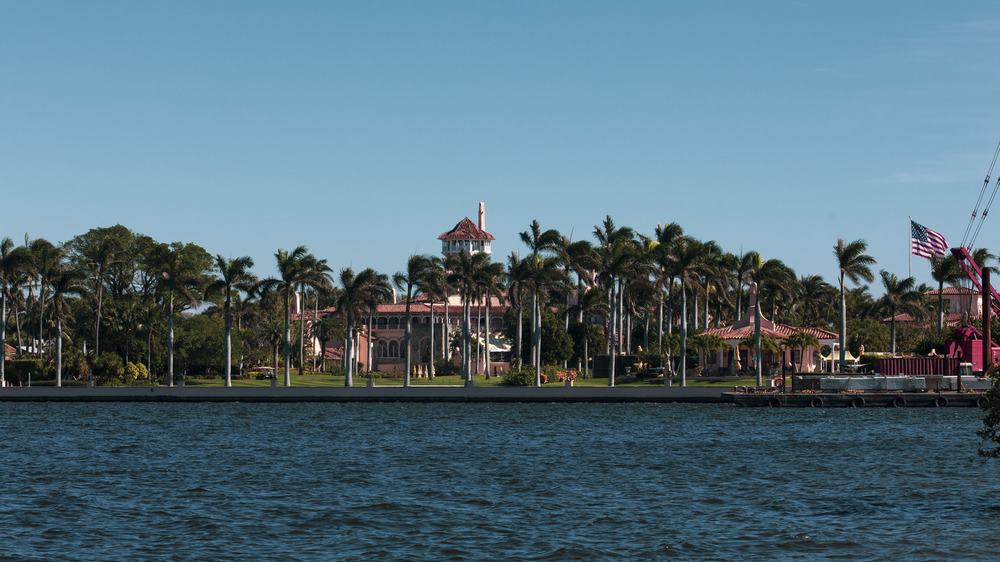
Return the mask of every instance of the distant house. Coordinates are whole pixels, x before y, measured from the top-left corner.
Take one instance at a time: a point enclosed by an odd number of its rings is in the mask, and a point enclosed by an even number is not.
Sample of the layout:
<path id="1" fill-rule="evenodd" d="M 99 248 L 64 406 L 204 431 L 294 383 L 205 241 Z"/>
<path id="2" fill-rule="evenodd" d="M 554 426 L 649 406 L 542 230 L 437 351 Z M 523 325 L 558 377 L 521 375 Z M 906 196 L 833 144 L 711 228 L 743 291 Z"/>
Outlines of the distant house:
<path id="1" fill-rule="evenodd" d="M 435 357 L 440 358 L 452 347 L 446 344 L 448 335 L 461 331 L 462 300 L 459 295 L 451 295 L 447 301 L 430 302 L 425 294 L 417 294 L 410 302 L 411 330 L 411 351 L 412 363 L 421 374 L 427 371 L 433 346 Z M 370 362 L 374 371 L 402 373 L 405 369 L 405 340 L 406 302 L 378 304 L 371 325 L 371 358 L 368 351 L 368 321 L 365 317 L 359 348 L 353 354 L 364 366 Z M 442 254 L 446 255 L 464 252 L 490 254 L 494 236 L 485 231 L 485 204 L 479 203 L 478 225 L 467 217 L 458 222 L 454 228 L 437 237 L 442 241 Z M 493 296 L 489 305 L 490 325 L 485 327 L 487 302 L 470 302 L 470 313 L 474 342 L 478 333 L 489 333 L 490 349 L 495 352 L 506 352 L 511 349 L 500 334 L 503 328 L 503 316 L 509 306 L 505 300 Z M 329 360 L 341 360 L 344 356 L 344 340 L 328 342 L 323 352 Z M 339 315 L 333 307 L 317 311 L 320 317 Z M 307 324 L 313 320 L 314 311 L 304 311 Z M 313 353 L 321 353 L 319 341 L 312 341 Z M 433 342 L 431 338 L 431 320 L 433 310 Z M 294 311 L 295 319 L 299 318 L 298 311 Z"/>
<path id="2" fill-rule="evenodd" d="M 750 290 L 749 305 L 745 314 L 733 325 L 705 330 L 704 334 L 718 335 L 730 348 L 711 353 L 699 352 L 699 360 L 701 365 L 705 366 L 705 374 L 715 373 L 728 374 L 744 369 L 751 369 L 754 350 L 748 349 L 740 345 L 741 340 L 755 334 L 757 298 L 756 284 L 752 284 Z M 821 363 L 820 349 L 825 345 L 833 348 L 839 339 L 839 334 L 824 329 L 795 327 L 770 321 L 761 315 L 760 332 L 778 341 L 798 332 L 804 332 L 814 335 L 820 343 L 817 347 L 806 348 L 804 362 L 801 358 L 799 349 L 784 349 L 778 353 L 766 352 L 765 365 L 778 363 L 783 366 L 790 366 L 797 370 L 801 362 L 803 370 L 807 372 L 817 371 Z"/>
<path id="3" fill-rule="evenodd" d="M 934 289 L 924 292 L 932 309 L 931 322 L 936 325 L 937 318 L 937 302 L 940 295 L 943 299 L 945 314 L 945 324 L 954 327 L 965 321 L 982 318 L 982 295 L 974 289 L 962 287 L 946 287 L 941 291 Z M 896 324 L 916 321 L 910 314 L 897 314 L 895 318 Z M 888 317 L 881 320 L 887 324 L 892 321 L 893 317 Z"/>

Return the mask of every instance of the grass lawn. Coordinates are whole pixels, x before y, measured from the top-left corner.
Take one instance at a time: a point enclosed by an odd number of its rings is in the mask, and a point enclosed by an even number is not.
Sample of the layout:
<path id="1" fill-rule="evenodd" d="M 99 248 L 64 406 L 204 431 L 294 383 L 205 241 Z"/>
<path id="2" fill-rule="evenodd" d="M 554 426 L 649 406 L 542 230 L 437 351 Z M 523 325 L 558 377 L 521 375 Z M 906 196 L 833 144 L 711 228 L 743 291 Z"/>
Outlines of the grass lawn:
<path id="1" fill-rule="evenodd" d="M 345 376 L 334 376 L 327 373 L 317 373 L 307 372 L 300 376 L 296 370 L 291 373 L 291 385 L 296 386 L 319 387 L 343 387 Z M 702 380 L 696 377 L 689 377 L 686 385 L 694 387 L 707 387 L 755 386 L 756 378 L 727 379 L 722 381 Z M 416 386 L 430 385 L 441 386 L 463 386 L 463 380 L 457 376 L 438 376 L 433 379 L 411 377 L 411 385 Z M 660 377 L 647 379 L 631 379 L 627 381 L 617 381 L 615 386 L 642 387 L 662 387 L 665 383 Z M 192 386 L 222 386 L 224 382 L 223 378 L 206 378 L 188 377 L 184 384 Z M 271 380 L 241 379 L 233 377 L 233 386 L 244 387 L 269 387 Z M 374 377 L 376 386 L 403 386 L 403 377 Z M 578 378 L 575 382 L 575 386 L 590 386 L 603 387 L 608 385 L 607 378 L 589 379 Z M 497 377 L 491 377 L 488 381 L 484 375 L 473 375 L 476 386 L 499 386 L 501 379 Z M 365 386 L 367 382 L 367 375 L 355 375 L 353 382 L 355 386 Z M 283 372 L 278 373 L 278 385 L 283 387 L 284 377 Z M 543 386 L 552 387 L 564 386 L 562 382 L 551 382 Z M 679 386 L 679 382 L 675 377 L 672 386 Z"/>

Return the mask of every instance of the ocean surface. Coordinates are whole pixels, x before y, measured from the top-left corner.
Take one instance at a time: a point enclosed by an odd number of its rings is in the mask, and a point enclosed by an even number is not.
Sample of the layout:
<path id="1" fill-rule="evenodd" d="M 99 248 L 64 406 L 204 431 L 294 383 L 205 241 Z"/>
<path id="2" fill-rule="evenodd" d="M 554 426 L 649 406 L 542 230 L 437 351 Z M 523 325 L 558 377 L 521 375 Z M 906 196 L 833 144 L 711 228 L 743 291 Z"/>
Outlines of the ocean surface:
<path id="1" fill-rule="evenodd" d="M 375 559 L 767 559 L 996 559 L 1000 554 L 1000 464 L 976 457 L 982 413 L 976 408 L 752 409 L 721 405 L 639 404 L 512 404 L 0 403 L 0 559 L 118 560 Z"/>

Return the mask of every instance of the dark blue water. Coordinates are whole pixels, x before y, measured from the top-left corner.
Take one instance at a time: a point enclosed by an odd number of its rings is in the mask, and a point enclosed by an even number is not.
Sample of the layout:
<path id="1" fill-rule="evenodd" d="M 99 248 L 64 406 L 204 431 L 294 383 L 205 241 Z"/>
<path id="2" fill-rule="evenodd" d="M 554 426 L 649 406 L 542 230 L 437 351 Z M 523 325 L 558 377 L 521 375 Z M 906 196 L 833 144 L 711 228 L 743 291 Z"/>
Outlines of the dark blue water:
<path id="1" fill-rule="evenodd" d="M 743 409 L 717 405 L 433 404 L 4 404 L 0 404 L 0 555 L 14 559 L 580 559 L 609 558 L 810 559 L 832 557 L 883 559 L 995 559 L 1000 551 L 1000 465 L 975 458 L 980 411 L 973 409 Z"/>

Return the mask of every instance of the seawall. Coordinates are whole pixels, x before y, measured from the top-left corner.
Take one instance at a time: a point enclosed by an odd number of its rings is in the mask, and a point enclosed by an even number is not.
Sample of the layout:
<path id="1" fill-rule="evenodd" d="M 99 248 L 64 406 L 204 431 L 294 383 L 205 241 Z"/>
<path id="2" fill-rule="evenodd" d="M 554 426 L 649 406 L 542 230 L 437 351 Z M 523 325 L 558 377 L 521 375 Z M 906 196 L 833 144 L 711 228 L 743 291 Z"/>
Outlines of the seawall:
<path id="1" fill-rule="evenodd" d="M 668 388 L 628 387 L 500 387 L 421 386 L 405 388 L 400 386 L 310 387 L 96 387 L 9 387 L 0 389 L 0 401 L 141 402 L 607 402 L 646 402 L 731 403 L 733 398 L 722 393 L 732 387 L 672 387 Z"/>

